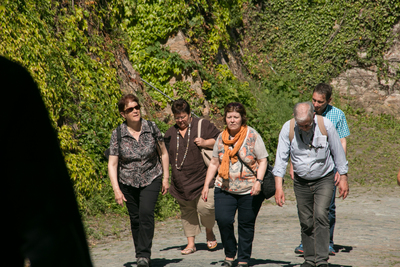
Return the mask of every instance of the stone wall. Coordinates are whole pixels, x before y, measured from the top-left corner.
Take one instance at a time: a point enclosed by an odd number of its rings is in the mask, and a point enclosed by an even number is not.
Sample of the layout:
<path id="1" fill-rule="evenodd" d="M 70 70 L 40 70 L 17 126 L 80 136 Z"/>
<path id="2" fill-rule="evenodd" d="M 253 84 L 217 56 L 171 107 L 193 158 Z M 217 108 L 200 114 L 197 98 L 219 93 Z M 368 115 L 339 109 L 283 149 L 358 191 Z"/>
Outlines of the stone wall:
<path id="1" fill-rule="evenodd" d="M 356 67 L 352 68 L 341 74 L 336 78 L 332 80 L 331 84 L 335 90 L 338 90 L 339 94 L 348 98 L 351 106 L 363 108 L 368 112 L 375 114 L 389 114 L 400 118 L 400 81 L 396 78 L 397 72 L 400 72 L 400 40 L 399 36 L 400 30 L 400 24 L 398 24 L 393 28 L 393 33 L 396 37 L 392 46 L 384 55 L 384 59 L 389 63 L 389 80 L 378 79 L 376 66 L 369 67 L 368 69 Z M 365 53 L 358 53 L 361 58 L 366 56 Z"/>

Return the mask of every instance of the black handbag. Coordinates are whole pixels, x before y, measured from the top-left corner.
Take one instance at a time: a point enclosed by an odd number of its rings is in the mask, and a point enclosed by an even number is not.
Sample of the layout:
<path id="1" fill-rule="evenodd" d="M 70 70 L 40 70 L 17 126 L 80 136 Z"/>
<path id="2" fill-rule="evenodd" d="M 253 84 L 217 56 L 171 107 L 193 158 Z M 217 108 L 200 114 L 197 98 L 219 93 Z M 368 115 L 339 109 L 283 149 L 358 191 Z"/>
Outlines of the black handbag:
<path id="1" fill-rule="evenodd" d="M 273 168 L 272 166 L 268 164 L 267 167 L 263 180 L 263 183 L 261 187 L 261 191 L 266 199 L 268 199 L 275 195 L 276 188 L 275 187 L 275 179 L 273 174 L 272 173 Z M 241 159 L 238 153 L 236 155 L 241 163 L 245 166 L 252 172 L 255 177 L 257 177 L 257 174 Z M 284 182 L 282 178 L 282 186 Z"/>

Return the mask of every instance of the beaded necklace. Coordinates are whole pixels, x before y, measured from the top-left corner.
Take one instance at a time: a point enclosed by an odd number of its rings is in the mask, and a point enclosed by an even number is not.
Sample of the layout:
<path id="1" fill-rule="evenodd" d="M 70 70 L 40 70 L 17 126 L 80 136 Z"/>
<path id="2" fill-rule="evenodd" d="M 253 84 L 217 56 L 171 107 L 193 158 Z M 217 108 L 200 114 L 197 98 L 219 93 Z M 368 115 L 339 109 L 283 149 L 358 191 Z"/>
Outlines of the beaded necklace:
<path id="1" fill-rule="evenodd" d="M 177 131 L 177 149 L 175 161 L 175 166 L 177 170 L 181 170 L 182 167 L 187 155 L 189 146 L 190 140 L 191 124 L 189 124 L 188 129 L 188 139 L 185 153 L 182 161 L 179 168 L 177 165 L 179 146 L 179 138 L 180 134 L 178 129 Z"/>

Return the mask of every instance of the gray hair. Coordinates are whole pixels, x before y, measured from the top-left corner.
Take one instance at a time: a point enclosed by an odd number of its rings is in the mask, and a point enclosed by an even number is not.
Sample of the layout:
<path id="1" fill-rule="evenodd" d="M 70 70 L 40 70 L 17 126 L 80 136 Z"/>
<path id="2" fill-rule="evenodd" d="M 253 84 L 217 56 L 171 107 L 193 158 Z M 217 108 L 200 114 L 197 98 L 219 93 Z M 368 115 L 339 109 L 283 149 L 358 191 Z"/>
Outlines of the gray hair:
<path id="1" fill-rule="evenodd" d="M 302 102 L 295 104 L 293 111 L 294 117 L 296 122 L 298 123 L 302 123 L 308 120 L 309 119 L 313 120 L 312 119 L 314 115 L 314 107 L 312 103 L 313 102 L 308 101 L 306 102 Z"/>

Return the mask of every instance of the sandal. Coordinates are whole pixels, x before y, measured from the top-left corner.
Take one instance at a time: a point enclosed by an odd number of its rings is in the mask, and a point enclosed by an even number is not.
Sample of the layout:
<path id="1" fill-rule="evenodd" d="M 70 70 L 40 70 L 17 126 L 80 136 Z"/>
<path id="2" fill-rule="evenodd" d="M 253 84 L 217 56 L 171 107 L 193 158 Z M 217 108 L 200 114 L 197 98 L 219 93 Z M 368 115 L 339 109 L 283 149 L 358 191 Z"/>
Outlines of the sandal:
<path id="1" fill-rule="evenodd" d="M 229 267 L 233 266 L 233 264 L 234 260 L 229 260 L 225 259 L 222 264 L 221 266 L 224 267 Z"/>
<path id="2" fill-rule="evenodd" d="M 207 240 L 207 246 L 209 250 L 215 249 L 216 248 L 218 244 L 216 240 Z"/>
<path id="3" fill-rule="evenodd" d="M 181 253 L 183 255 L 188 255 L 193 253 L 196 252 L 196 248 L 186 248 L 182 250 Z"/>

